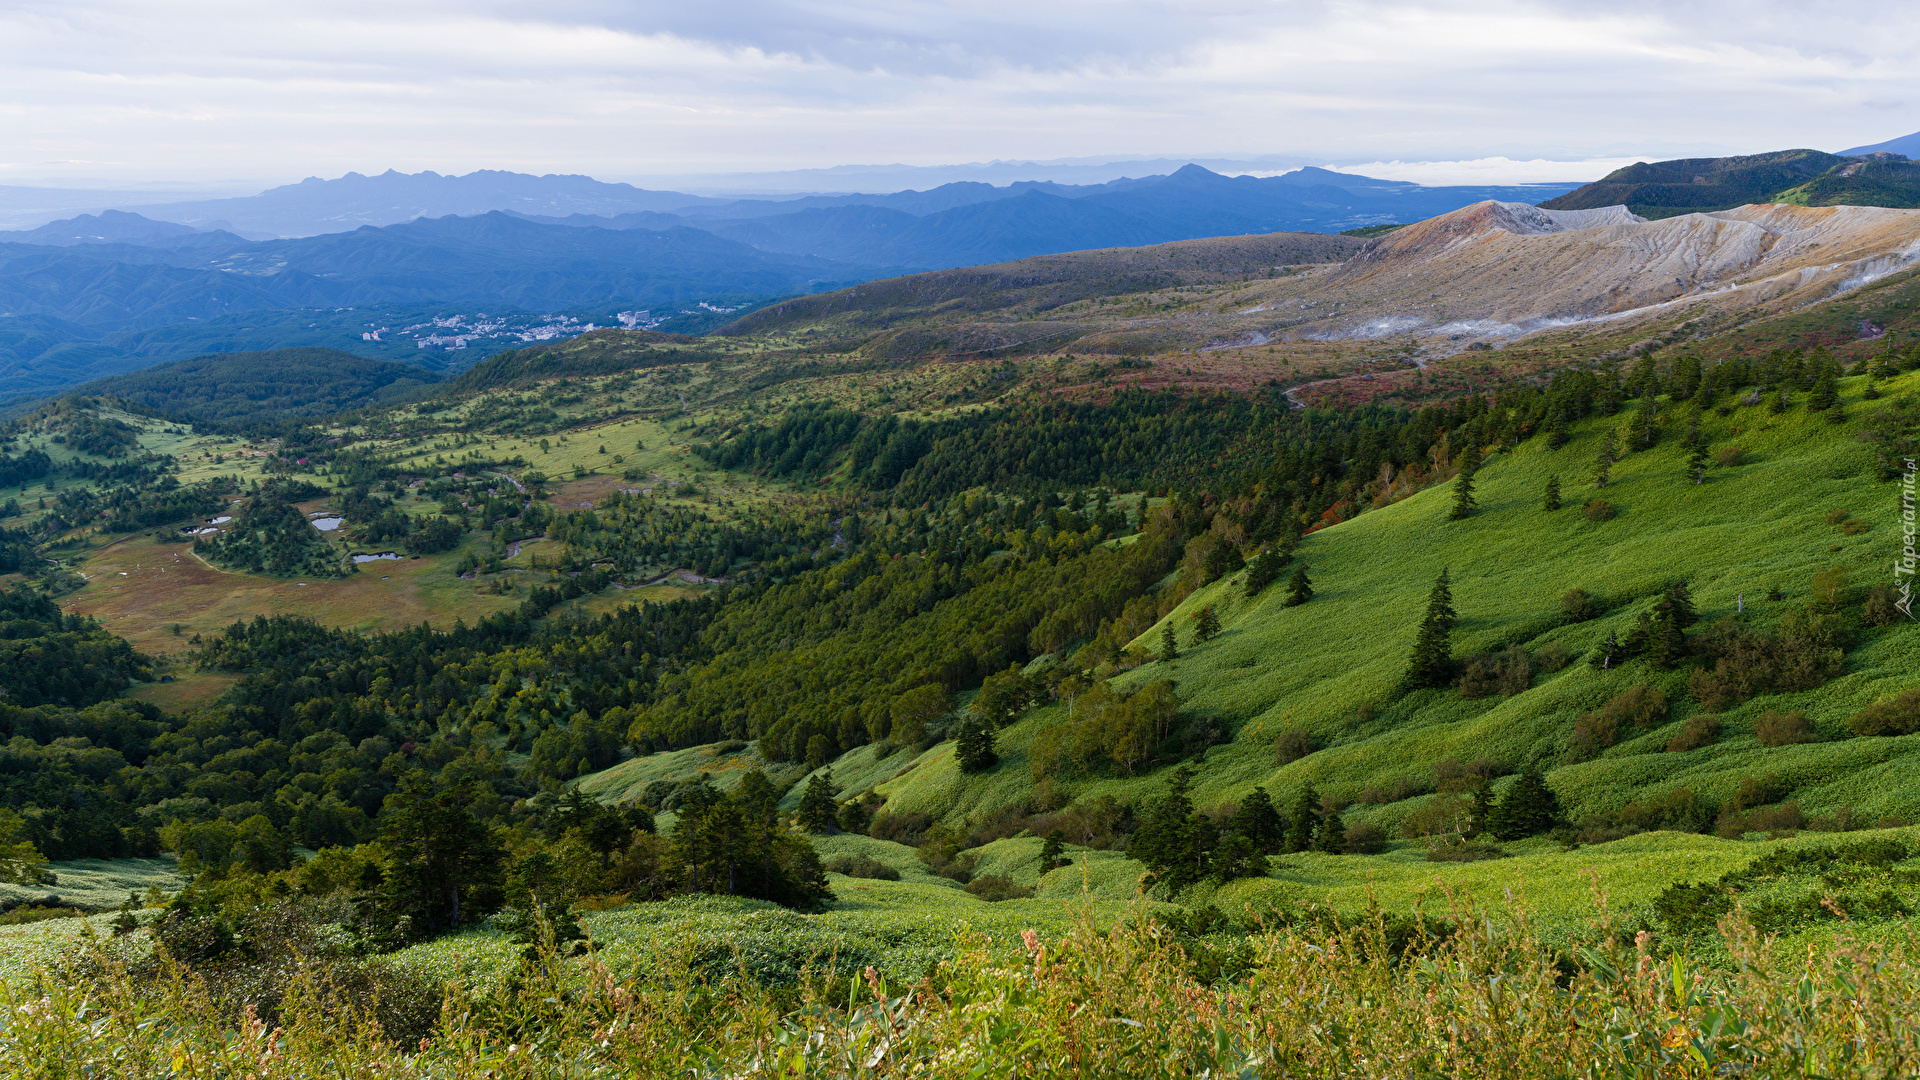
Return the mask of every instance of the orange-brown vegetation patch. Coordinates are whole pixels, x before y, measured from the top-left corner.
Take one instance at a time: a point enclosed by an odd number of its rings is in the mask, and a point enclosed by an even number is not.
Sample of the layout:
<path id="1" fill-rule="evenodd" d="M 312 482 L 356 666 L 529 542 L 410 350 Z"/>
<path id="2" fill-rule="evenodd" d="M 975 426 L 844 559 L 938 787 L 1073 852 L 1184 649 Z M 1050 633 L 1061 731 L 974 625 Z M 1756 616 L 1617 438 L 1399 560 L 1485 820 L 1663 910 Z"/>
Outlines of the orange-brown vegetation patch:
<path id="1" fill-rule="evenodd" d="M 192 635 L 213 633 L 238 620 L 264 615 L 303 614 L 327 625 L 372 630 L 389 630 L 426 621 L 449 624 L 457 615 L 470 621 L 518 605 L 520 596 L 489 596 L 454 578 L 446 557 L 364 563 L 360 572 L 344 580 L 274 578 L 219 570 L 192 553 L 190 543 L 160 543 L 142 535 L 103 549 L 80 566 L 89 584 L 60 602 L 69 613 L 92 616 L 145 652 L 161 656 L 186 650 Z"/>
<path id="2" fill-rule="evenodd" d="M 168 713 L 181 714 L 210 704 L 223 692 L 239 680 L 240 675 L 224 672 L 183 670 L 173 675 L 172 681 L 138 684 L 124 696 L 134 700 L 150 704 Z"/>

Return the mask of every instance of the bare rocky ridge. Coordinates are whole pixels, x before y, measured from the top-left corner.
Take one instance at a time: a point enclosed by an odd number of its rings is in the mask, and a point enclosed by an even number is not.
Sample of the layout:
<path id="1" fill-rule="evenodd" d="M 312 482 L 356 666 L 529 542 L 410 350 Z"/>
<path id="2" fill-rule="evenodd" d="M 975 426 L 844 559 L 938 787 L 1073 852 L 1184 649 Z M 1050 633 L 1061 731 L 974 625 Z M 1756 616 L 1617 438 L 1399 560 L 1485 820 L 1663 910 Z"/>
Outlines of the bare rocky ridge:
<path id="1" fill-rule="evenodd" d="M 1677 305 L 1774 313 L 1825 300 L 1920 260 L 1920 210 L 1760 205 L 1646 221 L 1618 207 L 1558 212 L 1521 204 L 1485 202 L 1390 233 L 1274 311 L 1281 316 L 1266 334 L 1322 340 L 1361 339 L 1403 335 L 1506 339 L 1595 320 L 1628 321 L 1671 313 Z M 1312 314 L 1337 307 L 1340 314 Z"/>

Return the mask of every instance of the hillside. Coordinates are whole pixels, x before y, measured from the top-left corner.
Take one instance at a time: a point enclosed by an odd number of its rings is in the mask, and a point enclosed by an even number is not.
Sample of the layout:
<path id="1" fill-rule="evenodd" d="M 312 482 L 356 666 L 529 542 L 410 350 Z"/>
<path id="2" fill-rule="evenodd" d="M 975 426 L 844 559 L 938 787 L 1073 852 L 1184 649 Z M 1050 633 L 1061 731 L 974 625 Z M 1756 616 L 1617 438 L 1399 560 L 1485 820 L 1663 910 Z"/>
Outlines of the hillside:
<path id="1" fill-rule="evenodd" d="M 1630 165 L 1576 190 L 1539 203 L 1544 209 L 1583 210 L 1622 204 L 1639 216 L 1655 219 L 1702 211 L 1725 210 L 1752 203 L 1787 202 L 1802 205 L 1854 205 L 1910 208 L 1920 206 L 1920 167 L 1891 154 L 1892 160 L 1873 160 L 1800 149 L 1757 155 L 1711 159 L 1686 159 Z"/>
<path id="2" fill-rule="evenodd" d="M 397 373 L 319 353 L 204 359 L 138 387 L 201 410 L 365 408 L 236 429 L 69 396 L 0 427 L 0 601 L 13 610 L 0 662 L 32 673 L 33 700 L 0 701 L 11 772 L 0 794 L 0 841 L 35 931 L 8 929 L 0 981 L 66 949 L 85 912 L 155 886 L 111 940 L 134 998 L 157 986 L 151 943 L 185 951 L 212 924 L 240 947 L 184 963 L 275 1005 L 292 1000 L 264 961 L 285 931 L 352 945 L 315 956 L 316 970 L 407 989 L 371 1006 L 386 1030 L 426 1031 L 453 979 L 450 1016 L 544 977 L 731 979 L 741 994 L 912 982 L 974 947 L 1026 966 L 1068 938 L 1168 970 L 1183 993 L 1240 994 L 1269 976 L 1249 959 L 1365 918 L 1387 972 L 1494 935 L 1552 986 L 1610 947 L 1717 971 L 1826 956 L 1846 940 L 1891 940 L 1920 903 L 1920 658 L 1899 587 L 1902 464 L 1920 448 L 1920 284 L 1913 210 L 1769 206 L 1665 219 L 1488 202 L 1373 238 L 1275 234 L 1083 253 L 893 279 L 757 311 L 708 338 L 609 328 L 499 353 L 396 404 Z M 1499 336 L 1467 318 L 1573 321 Z M 1364 324 L 1410 310 L 1427 321 L 1369 338 Z M 72 670 L 111 673 L 77 698 Z M 163 851 L 192 885 L 154 870 Z"/>
<path id="3" fill-rule="evenodd" d="M 82 385 L 73 393 L 133 403 L 172 417 L 223 426 L 241 426 L 296 417 L 326 416 L 368 406 L 391 405 L 424 394 L 443 376 L 418 367 L 365 358 L 333 349 L 308 347 L 193 357 Z"/>

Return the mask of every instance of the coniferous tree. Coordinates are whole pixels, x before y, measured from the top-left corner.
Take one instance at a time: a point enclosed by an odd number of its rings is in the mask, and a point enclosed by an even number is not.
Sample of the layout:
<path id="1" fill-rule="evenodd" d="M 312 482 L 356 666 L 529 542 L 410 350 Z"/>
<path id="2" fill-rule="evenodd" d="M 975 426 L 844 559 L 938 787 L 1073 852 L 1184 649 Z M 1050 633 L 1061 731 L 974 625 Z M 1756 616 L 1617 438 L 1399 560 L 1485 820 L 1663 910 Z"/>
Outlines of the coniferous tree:
<path id="1" fill-rule="evenodd" d="M 1790 392 L 1787 387 L 1783 385 L 1769 402 L 1768 409 L 1769 413 L 1776 415 L 1784 413 L 1790 406 Z"/>
<path id="2" fill-rule="evenodd" d="M 1203 643 L 1211 640 L 1219 634 L 1221 628 L 1219 620 L 1212 605 L 1208 605 L 1196 613 L 1194 638 L 1198 642 Z"/>
<path id="3" fill-rule="evenodd" d="M 816 773 L 810 780 L 802 796 L 797 815 L 799 826 L 806 832 L 820 834 L 832 831 L 835 826 L 836 808 L 830 772 Z"/>
<path id="4" fill-rule="evenodd" d="M 1663 596 L 1660 607 L 1670 613 L 1675 624 L 1682 629 L 1695 625 L 1699 618 L 1687 584 L 1684 580 L 1671 585 Z"/>
<path id="5" fill-rule="evenodd" d="M 1529 765 L 1493 809 L 1489 823 L 1495 836 L 1503 841 L 1520 839 L 1551 829 L 1560 816 L 1560 807 L 1556 796 L 1546 783 L 1538 767 Z"/>
<path id="6" fill-rule="evenodd" d="M 1550 475 L 1546 483 L 1543 501 L 1543 507 L 1547 512 L 1556 511 L 1562 507 L 1560 478 L 1556 475 Z"/>
<path id="7" fill-rule="evenodd" d="M 1290 809 L 1284 843 L 1285 853 L 1296 853 L 1308 850 L 1315 834 L 1320 808 L 1320 797 L 1310 781 L 1303 786 Z"/>
<path id="8" fill-rule="evenodd" d="M 1705 444 L 1696 444 L 1689 452 L 1687 463 L 1688 474 L 1692 479 L 1693 484 L 1699 485 L 1704 483 L 1706 470 L 1705 466 L 1709 456 Z"/>
<path id="9" fill-rule="evenodd" d="M 1838 372 L 1831 365 L 1822 368 L 1815 384 L 1807 406 L 1810 411 L 1823 411 L 1838 405 L 1840 400 L 1837 385 Z"/>
<path id="10" fill-rule="evenodd" d="M 1449 514 L 1449 520 L 1461 520 L 1470 516 L 1478 506 L 1473 494 L 1473 474 L 1463 468 L 1456 477 L 1453 487 L 1453 505 Z"/>
<path id="11" fill-rule="evenodd" d="M 1680 359 L 1675 365 L 1668 389 L 1670 397 L 1676 402 L 1694 397 L 1704 382 L 1702 364 L 1697 356 L 1689 355 Z"/>
<path id="12" fill-rule="evenodd" d="M 1040 860 L 1044 873 L 1068 864 L 1072 861 L 1066 856 L 1063 832 L 1056 828 L 1046 836 L 1040 855 Z"/>
<path id="13" fill-rule="evenodd" d="M 380 839 L 392 858 L 385 876 L 384 908 L 392 919 L 407 918 L 410 934 L 436 934 L 489 914 L 498 903 L 506 852 L 493 833 L 470 809 L 476 796 L 465 786 L 438 790 L 424 772 L 416 770 L 404 777 L 399 791 L 388 797 L 380 818 Z"/>
<path id="14" fill-rule="evenodd" d="M 1329 812 L 1324 816 L 1315 830 L 1311 844 L 1312 851 L 1336 854 L 1344 853 L 1346 845 L 1344 824 L 1340 814 L 1336 812 Z"/>
<path id="15" fill-rule="evenodd" d="M 1465 835 L 1476 836 L 1488 831 L 1493 804 L 1491 783 L 1483 777 L 1475 785 L 1472 791 L 1472 798 Z"/>
<path id="16" fill-rule="evenodd" d="M 1609 484 L 1611 467 L 1618 459 L 1618 445 L 1614 431 L 1610 427 L 1605 433 L 1598 455 L 1594 486 L 1603 489 Z"/>
<path id="17" fill-rule="evenodd" d="M 1262 854 L 1276 854 L 1286 843 L 1287 822 L 1273 804 L 1268 792 L 1262 787 L 1257 786 L 1241 803 L 1227 825 L 1231 830 L 1250 839 Z"/>
<path id="18" fill-rule="evenodd" d="M 1245 595 L 1249 598 L 1257 597 L 1278 578 L 1279 574 L 1287 559 L 1270 546 L 1263 549 L 1248 565 L 1245 580 Z"/>
<path id="19" fill-rule="evenodd" d="M 1565 445 L 1570 439 L 1570 435 L 1567 414 L 1563 411 L 1556 413 L 1553 426 L 1548 435 L 1546 444 L 1549 450 L 1557 450 Z"/>
<path id="20" fill-rule="evenodd" d="M 1244 878 L 1265 876 L 1269 868 L 1265 857 L 1250 838 L 1231 830 L 1221 830 L 1210 851 L 1207 866 L 1207 876 L 1217 881 L 1228 881 Z"/>
<path id="21" fill-rule="evenodd" d="M 1170 621 L 1163 628 L 1162 635 L 1161 660 L 1166 661 L 1172 661 L 1178 657 L 1177 638 L 1176 633 Z"/>
<path id="22" fill-rule="evenodd" d="M 1288 593 L 1284 606 L 1298 606 L 1307 602 L 1314 594 L 1305 566 L 1296 568 L 1288 583 Z"/>
<path id="23" fill-rule="evenodd" d="M 1657 413 L 1657 402 L 1650 394 L 1640 399 L 1630 430 L 1630 448 L 1635 451 L 1648 449 L 1658 440 L 1658 430 L 1655 421 Z"/>
<path id="24" fill-rule="evenodd" d="M 1443 569 L 1430 594 L 1429 603 L 1420 626 L 1408 670 L 1402 680 L 1401 689 L 1406 690 L 1448 685 L 1452 680 L 1453 668 L 1450 645 L 1450 632 L 1456 616 L 1451 604 L 1449 571 Z"/>
<path id="25" fill-rule="evenodd" d="M 1183 764 L 1171 776 L 1167 794 L 1152 803 L 1129 840 L 1125 856 L 1145 865 L 1171 893 L 1176 894 L 1208 876 L 1211 848 L 1218 832 L 1208 819 L 1194 811 L 1190 791 L 1195 772 L 1191 764 Z"/>
<path id="26" fill-rule="evenodd" d="M 962 771 L 970 774 L 984 771 L 998 762 L 993 729 L 985 720 L 968 715 L 957 725 L 956 738 L 956 759 Z"/>

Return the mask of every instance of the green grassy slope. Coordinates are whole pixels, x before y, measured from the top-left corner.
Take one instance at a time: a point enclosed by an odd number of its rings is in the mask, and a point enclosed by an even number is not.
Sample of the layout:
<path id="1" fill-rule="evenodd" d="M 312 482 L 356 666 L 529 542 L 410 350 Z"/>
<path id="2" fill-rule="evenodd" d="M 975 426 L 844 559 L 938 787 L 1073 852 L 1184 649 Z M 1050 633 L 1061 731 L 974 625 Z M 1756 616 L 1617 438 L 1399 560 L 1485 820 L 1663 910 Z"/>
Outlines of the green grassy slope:
<path id="1" fill-rule="evenodd" d="M 1612 630 L 1622 635 L 1670 582 L 1688 580 L 1705 626 L 1744 605 L 1761 627 L 1806 602 L 1812 575 L 1831 566 L 1848 567 L 1856 595 L 1886 577 L 1899 546 L 1898 488 L 1875 480 L 1857 422 L 1837 426 L 1798 407 L 1776 417 L 1757 405 L 1706 419 L 1712 449 L 1741 445 L 1749 457 L 1736 467 L 1710 466 L 1705 485 L 1686 479 L 1678 409 L 1660 445 L 1624 458 L 1604 493 L 1588 488 L 1602 432 L 1632 415 L 1589 421 L 1557 452 L 1536 441 L 1490 460 L 1478 476 L 1479 513 L 1466 521 L 1449 521 L 1450 492 L 1438 487 L 1307 536 L 1298 550 L 1318 593 L 1308 605 L 1286 608 L 1280 586 L 1251 601 L 1234 578 L 1205 587 L 1171 615 L 1184 646 L 1176 662 L 1152 662 L 1118 678 L 1131 685 L 1171 677 L 1187 710 L 1220 718 L 1236 739 L 1207 753 L 1196 790 L 1200 804 L 1237 800 L 1258 783 L 1284 797 L 1309 780 L 1338 801 L 1354 801 L 1366 787 L 1429 777 L 1437 760 L 1491 757 L 1515 766 L 1538 761 L 1575 820 L 1682 787 L 1725 802 L 1745 778 L 1777 773 L 1809 816 L 1849 806 L 1867 817 L 1920 817 L 1920 737 L 1847 739 L 1845 721 L 1858 708 L 1915 684 L 1920 642 L 1905 625 L 1863 632 L 1842 677 L 1812 691 L 1761 696 L 1725 711 L 1720 739 L 1691 752 L 1666 753 L 1665 744 L 1696 706 L 1686 698 L 1685 672 L 1659 672 L 1642 659 L 1602 672 L 1579 659 Z M 1001 764 L 976 777 L 960 774 L 947 745 L 878 762 L 866 747 L 833 766 L 836 781 L 850 794 L 874 785 L 894 811 L 922 811 L 956 824 L 1036 795 L 1026 748 L 1065 712 L 1056 706 L 1036 710 L 1000 735 Z M 1577 659 L 1514 697 L 1465 700 L 1449 689 L 1394 696 L 1432 582 L 1443 566 L 1453 571 L 1456 657 L 1515 643 L 1537 654 L 1557 642 Z M 1574 719 L 1641 680 L 1663 687 L 1674 704 L 1665 722 L 1580 764 L 1562 765 Z M 1765 748 L 1752 736 L 1752 719 L 1765 709 L 1803 709 L 1824 742 Z M 1139 800 L 1163 790 L 1164 775 L 1058 777 L 1073 795 Z M 1371 821 L 1393 831 L 1432 795 L 1351 808 L 1348 824 Z M 1558 599 L 1577 586 L 1602 599 L 1607 612 L 1591 622 L 1563 626 Z M 1288 727 L 1307 730 L 1324 749 L 1282 767 L 1271 744 Z M 1193 614 L 1209 604 L 1221 615 L 1225 631 L 1209 644 L 1188 645 Z M 1541 509 L 1542 486 L 1557 473 L 1570 505 L 1552 514 Z M 1618 510 L 1613 521 L 1587 521 L 1578 506 L 1602 493 Z M 1823 519 L 1839 507 L 1873 527 L 1851 538 Z M 1343 857 L 1357 881 L 1380 870 L 1382 857 Z M 1841 383 L 1850 413 L 1864 416 L 1861 379 Z M 1920 389 L 1917 373 L 1887 386 L 1889 395 Z M 1137 643 L 1157 652 L 1158 625 Z"/>

